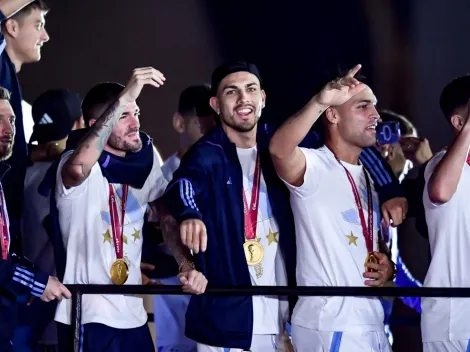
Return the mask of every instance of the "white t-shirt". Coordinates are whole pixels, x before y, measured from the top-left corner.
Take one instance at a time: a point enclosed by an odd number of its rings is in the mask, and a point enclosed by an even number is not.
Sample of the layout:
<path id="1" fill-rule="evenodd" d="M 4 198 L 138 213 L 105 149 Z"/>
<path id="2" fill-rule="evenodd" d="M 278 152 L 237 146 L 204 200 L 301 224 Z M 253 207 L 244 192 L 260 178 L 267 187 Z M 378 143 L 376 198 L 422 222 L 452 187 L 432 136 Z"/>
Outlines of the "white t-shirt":
<path id="1" fill-rule="evenodd" d="M 175 153 L 170 156 L 163 164 L 161 168 L 164 176 L 167 181 L 169 182 L 172 180 L 174 172 L 178 169 L 181 161 L 177 153 Z"/>
<path id="2" fill-rule="evenodd" d="M 318 150 L 301 148 L 306 158 L 306 170 L 303 184 L 298 188 L 286 183 L 291 193 L 290 199 L 296 228 L 297 260 L 297 282 L 299 286 L 365 286 L 364 267 L 368 253 L 353 192 L 345 171 L 328 148 L 324 146 Z M 307 328 L 322 331 L 384 331 L 384 313 L 379 299 L 363 297 L 300 297 L 293 313 L 292 323 Z M 365 220 L 368 224 L 367 191 L 363 166 L 343 163 L 353 177 L 361 197 Z M 373 199 L 374 250 L 378 250 L 378 232 L 380 228 L 380 212 L 378 198 L 370 175 Z"/>
<path id="3" fill-rule="evenodd" d="M 268 197 L 266 185 L 262 173 L 261 176 L 258 213 L 256 232 L 257 239 L 264 246 L 264 257 L 261 263 L 257 266 L 249 266 L 249 269 L 252 285 L 257 286 L 283 286 L 287 285 L 287 276 L 281 252 L 279 249 L 279 231 L 277 222 L 273 216 L 271 206 Z M 279 334 L 281 325 L 286 321 L 288 312 L 288 305 L 287 300 L 275 296 L 271 297 L 265 296 L 253 296 L 254 325 L 253 330 L 253 334 Z M 237 152 L 242 169 L 243 175 L 243 186 L 248 206 L 251 204 L 252 190 L 256 163 L 257 149 L 254 147 L 247 149 L 237 148 Z"/>
<path id="4" fill-rule="evenodd" d="M 430 201 L 427 189 L 428 183 L 436 167 L 447 152 L 441 151 L 427 165 L 425 171 L 425 188 L 423 194 L 423 198 L 431 252 L 431 262 L 424 283 L 424 287 L 470 287 L 470 209 L 469 205 L 470 183 L 470 168 L 466 162 L 463 166 L 463 171 L 456 191 L 450 201 L 441 205 L 435 204 Z M 470 298 L 439 298 L 423 297 L 421 302 L 422 312 L 421 322 L 423 342 L 458 340 L 468 340 L 470 336 L 470 326 L 468 322 L 470 315 Z"/>
<path id="5" fill-rule="evenodd" d="M 109 197 L 109 184 L 102 174 L 99 164 L 94 165 L 88 178 L 81 185 L 66 190 L 61 177 L 61 170 L 65 162 L 70 157 L 71 152 L 63 156 L 57 172 L 57 180 L 56 195 L 60 226 L 67 254 L 64 284 L 111 284 L 110 269 L 116 257 L 110 220 Z M 165 190 L 167 183 L 162 174 L 158 155 L 155 150 L 153 167 L 142 189 L 129 188 L 125 216 L 123 239 L 123 254 L 130 263 L 129 276 L 125 284 L 132 285 L 141 284 L 141 274 L 140 267 L 142 247 L 142 229 L 147 203 L 159 198 Z M 141 298 L 130 295 L 84 295 L 82 305 L 82 323 L 100 323 L 115 328 L 133 328 L 143 326 L 148 318 Z M 71 300 L 62 300 L 57 307 L 56 321 L 67 324 L 71 323 Z M 122 224 L 121 211 L 122 184 L 113 184 L 116 196 L 119 220 Z"/>
<path id="6" fill-rule="evenodd" d="M 24 189 L 24 196 L 21 227 L 23 236 L 22 246 L 24 255 L 37 265 L 44 271 L 52 275 L 54 274 L 54 256 L 52 244 L 46 231 L 43 225 L 43 221 L 50 211 L 50 204 L 49 197 L 42 196 L 38 191 L 38 187 L 52 163 L 52 161 L 46 162 L 36 162 L 26 169 Z"/>

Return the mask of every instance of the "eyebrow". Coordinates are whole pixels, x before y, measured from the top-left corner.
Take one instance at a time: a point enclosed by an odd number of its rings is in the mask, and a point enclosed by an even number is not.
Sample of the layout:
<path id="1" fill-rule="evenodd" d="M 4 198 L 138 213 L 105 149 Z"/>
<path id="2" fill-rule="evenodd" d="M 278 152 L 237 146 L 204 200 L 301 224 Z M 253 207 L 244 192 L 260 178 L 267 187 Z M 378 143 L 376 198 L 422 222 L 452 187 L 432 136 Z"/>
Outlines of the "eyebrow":
<path id="1" fill-rule="evenodd" d="M 357 104 L 366 103 L 376 105 L 378 101 L 376 100 L 365 99 L 361 100 L 355 103 Z"/>
<path id="2" fill-rule="evenodd" d="M 122 113 L 121 116 L 125 115 L 129 115 L 129 113 L 130 112 L 126 111 Z M 135 109 L 134 113 L 140 113 L 140 108 L 136 108 L 138 109 Z"/>
<path id="3" fill-rule="evenodd" d="M 234 85 L 223 86 L 223 91 L 225 91 L 227 89 L 238 89 L 238 87 Z M 252 82 L 245 85 L 246 88 L 253 86 L 255 86 L 259 85 L 255 82 Z"/>

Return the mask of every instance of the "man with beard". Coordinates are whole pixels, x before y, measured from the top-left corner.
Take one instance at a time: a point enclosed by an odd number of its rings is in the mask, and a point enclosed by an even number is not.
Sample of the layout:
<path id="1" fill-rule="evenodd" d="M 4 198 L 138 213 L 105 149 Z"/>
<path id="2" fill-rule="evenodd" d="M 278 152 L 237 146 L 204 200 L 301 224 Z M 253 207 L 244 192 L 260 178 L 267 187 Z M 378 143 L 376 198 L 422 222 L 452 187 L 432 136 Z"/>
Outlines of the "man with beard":
<path id="1" fill-rule="evenodd" d="M 50 277 L 32 265 L 29 261 L 15 256 L 10 253 L 11 238 L 9 232 L 9 218 L 2 187 L 0 184 L 0 241 L 1 247 L 0 274 L 0 351 L 14 351 L 11 341 L 17 320 L 15 299 L 19 296 L 30 295 L 40 298 L 45 301 L 59 299 L 63 296 L 70 298 L 70 292 L 54 277 Z M 15 134 L 15 115 L 9 101 L 11 96 L 6 89 L 0 87 L 0 162 L 0 180 L 10 168 L 2 162 L 8 159 L 12 153 Z"/>
<path id="2" fill-rule="evenodd" d="M 83 116 L 88 129 L 86 134 L 76 146 L 72 146 L 74 137 L 69 136 L 69 149 L 62 155 L 56 174 L 55 199 L 58 211 L 58 220 L 66 252 L 64 282 L 78 284 L 141 284 L 142 226 L 148 203 L 157 200 L 163 193 L 167 183 L 162 174 L 159 158 L 150 138 L 140 131 L 139 115 L 140 111 L 136 101 L 145 85 L 159 87 L 164 84 L 165 78 L 162 73 L 152 67 L 135 69 L 126 87 L 116 83 L 102 83 L 89 90 L 82 103 Z M 136 350 L 145 352 L 154 350 L 153 342 L 147 324 L 147 316 L 142 299 L 131 295 L 84 295 L 82 313 L 83 342 L 85 350 L 90 352 L 107 350 L 120 351 Z M 195 272 L 188 249 L 179 245 L 179 253 L 174 252 L 176 247 L 169 245 L 180 266 L 180 278 L 184 290 L 191 293 L 203 293 L 207 282 L 202 274 Z M 68 326 L 71 322 L 71 302 L 59 302 L 55 320 L 59 322 L 59 343 L 64 351 L 69 350 L 72 342 Z"/>
<path id="3" fill-rule="evenodd" d="M 181 226 L 181 240 L 196 252 L 196 267 L 203 272 L 213 286 L 249 286 L 266 285 L 295 287 L 295 238 L 292 212 L 289 205 L 289 192 L 276 173 L 268 150 L 269 136 L 258 124 L 266 97 L 258 69 L 255 65 L 244 61 L 217 67 L 212 76 L 212 96 L 209 102 L 220 118 L 220 124 L 205 135 L 187 152 L 166 191 L 165 199 L 170 211 Z M 248 297 L 244 296 L 228 297 L 195 296 L 191 298 L 186 315 L 186 335 L 198 342 L 198 352 L 214 352 L 250 350 L 254 352 L 274 351 L 284 330 L 284 325 L 288 317 L 287 301 L 284 297 L 260 296 Z"/>
<path id="4" fill-rule="evenodd" d="M 292 210 L 294 215 L 297 246 L 297 276 L 299 286 L 382 286 L 393 277 L 394 271 L 392 263 L 379 247 L 380 215 L 378 196 L 373 186 L 374 181 L 360 161 L 359 156 L 364 148 L 374 146 L 376 142 L 375 128 L 380 117 L 375 107 L 377 100 L 371 89 L 354 77 L 360 68 L 359 64 L 341 78 L 328 83 L 296 114 L 285 122 L 271 139 L 270 148 L 276 170 L 289 189 Z M 298 352 L 322 352 L 326 350 L 335 351 L 362 352 L 366 350 L 391 351 L 384 329 L 384 311 L 378 298 L 356 297 L 300 297 L 293 312 L 292 323 L 293 344 Z M 318 149 L 302 148 L 298 147 L 312 126 L 321 115 L 326 131 L 325 145 Z"/>

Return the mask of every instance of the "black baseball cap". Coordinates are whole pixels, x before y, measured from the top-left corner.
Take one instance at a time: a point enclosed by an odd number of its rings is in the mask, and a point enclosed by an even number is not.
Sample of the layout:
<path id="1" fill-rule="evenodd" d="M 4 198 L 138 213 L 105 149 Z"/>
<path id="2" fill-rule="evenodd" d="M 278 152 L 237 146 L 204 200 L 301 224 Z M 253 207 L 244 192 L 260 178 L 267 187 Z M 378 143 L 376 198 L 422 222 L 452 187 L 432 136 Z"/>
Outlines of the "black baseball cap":
<path id="1" fill-rule="evenodd" d="M 258 69 L 255 64 L 244 61 L 237 61 L 232 63 L 222 65 L 215 69 L 212 75 L 211 84 L 212 91 L 212 95 L 215 96 L 218 88 L 222 80 L 227 76 L 233 73 L 240 72 L 248 72 L 256 76 L 259 80 L 262 87 L 262 80 Z"/>
<path id="2" fill-rule="evenodd" d="M 33 132 L 30 139 L 30 143 L 34 142 L 38 142 L 39 144 L 63 139 L 69 134 L 74 124 L 81 116 L 81 97 L 76 93 L 61 89 L 47 91 L 40 95 L 32 104 L 32 115 L 34 122 Z"/>

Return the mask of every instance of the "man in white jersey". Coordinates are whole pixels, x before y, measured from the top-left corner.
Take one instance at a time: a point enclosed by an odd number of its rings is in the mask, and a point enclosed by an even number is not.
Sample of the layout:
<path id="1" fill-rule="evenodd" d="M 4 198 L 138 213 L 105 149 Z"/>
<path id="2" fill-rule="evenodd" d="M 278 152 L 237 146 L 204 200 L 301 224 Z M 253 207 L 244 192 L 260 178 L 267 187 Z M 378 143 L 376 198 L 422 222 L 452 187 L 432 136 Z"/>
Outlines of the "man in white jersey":
<path id="1" fill-rule="evenodd" d="M 284 123 L 271 139 L 270 149 L 277 172 L 289 188 L 296 229 L 297 257 L 297 281 L 300 286 L 382 286 L 393 277 L 393 266 L 387 255 L 379 252 L 380 208 L 372 179 L 358 159 L 363 148 L 373 146 L 376 142 L 375 127 L 379 118 L 375 105 L 377 100 L 371 89 L 353 77 L 360 69 L 359 65 L 348 72 L 346 76 L 328 83 L 302 110 Z M 356 297 L 300 297 L 294 309 L 292 321 L 292 336 L 295 349 L 299 352 L 315 352 L 332 351 L 336 352 L 391 351 L 390 346 L 384 331 L 384 311 L 378 298 Z M 298 147 L 314 123 L 322 115 L 326 130 L 325 145 L 317 150 Z"/>
<path id="2" fill-rule="evenodd" d="M 470 103 L 470 75 L 454 79 L 444 88 L 440 98 L 440 106 L 446 118 L 451 124 L 455 139 L 449 149 L 437 153 L 426 166 L 423 198 L 431 252 L 431 262 L 424 283 L 424 287 L 470 287 L 470 279 L 468 272 L 470 265 L 470 218 L 468 196 L 470 192 L 470 170 L 468 157 L 470 145 Z M 440 298 L 422 297 L 422 312 L 421 325 L 424 352 L 470 351 L 470 328 L 469 320 L 470 312 L 470 298 Z"/>
<path id="3" fill-rule="evenodd" d="M 126 87 L 116 83 L 101 83 L 90 90 L 83 100 L 82 107 L 85 122 L 88 128 L 86 134 L 72 150 L 64 153 L 57 169 L 55 195 L 61 232 L 66 252 L 66 261 L 64 282 L 76 284 L 142 284 L 140 267 L 142 244 L 141 230 L 148 203 L 157 200 L 163 193 L 167 184 L 162 174 L 158 155 L 149 137 L 140 131 L 139 115 L 140 111 L 136 101 L 144 85 L 158 87 L 164 84 L 165 78 L 162 73 L 152 68 L 135 69 Z M 86 351 L 155 351 L 147 324 L 147 316 L 142 299 L 131 295 L 84 295 L 82 304 L 83 344 Z M 180 279 L 186 292 L 199 293 L 204 292 L 206 281 L 204 276 L 194 270 L 188 250 L 181 247 L 180 255 L 175 255 L 180 266 Z M 56 312 L 56 321 L 67 325 L 71 323 L 71 305 L 61 301 Z M 63 349 L 71 348 L 69 337 L 66 332 L 58 335 Z M 67 329 L 60 325 L 62 331 Z"/>

